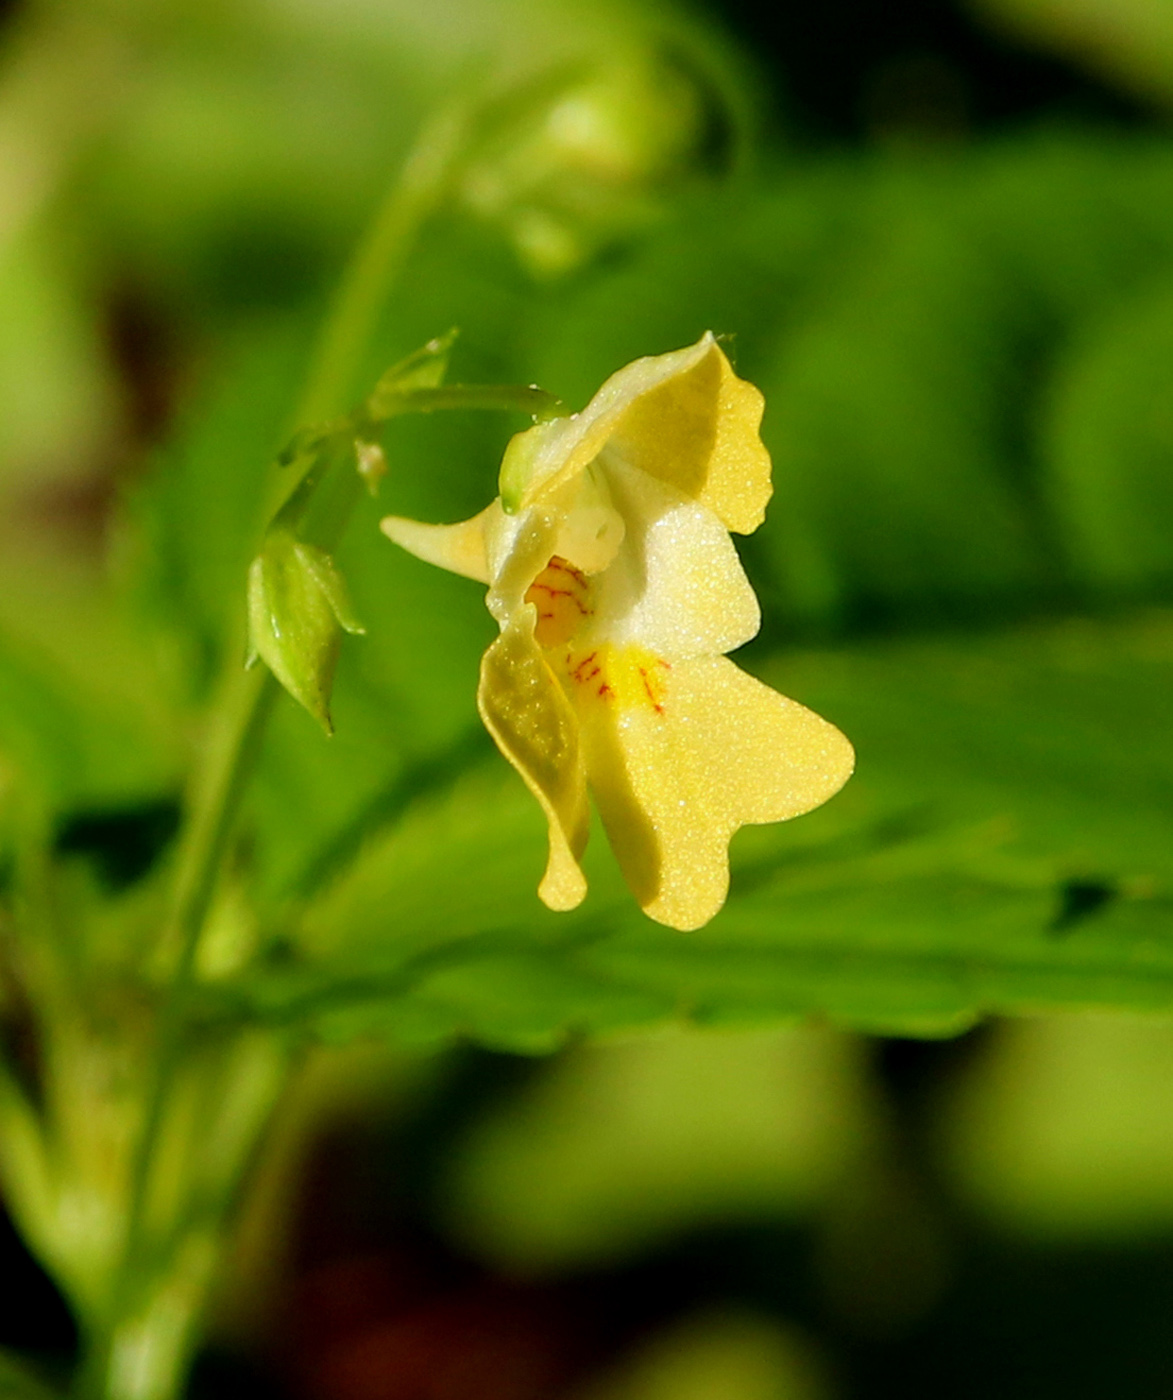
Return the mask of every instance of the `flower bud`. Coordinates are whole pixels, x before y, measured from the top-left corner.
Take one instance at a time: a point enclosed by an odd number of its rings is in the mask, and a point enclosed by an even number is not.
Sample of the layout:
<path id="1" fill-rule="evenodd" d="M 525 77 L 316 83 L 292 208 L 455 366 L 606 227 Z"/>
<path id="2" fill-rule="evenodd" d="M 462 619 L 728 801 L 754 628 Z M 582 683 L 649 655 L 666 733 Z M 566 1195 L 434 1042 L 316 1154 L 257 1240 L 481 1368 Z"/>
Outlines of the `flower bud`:
<path id="1" fill-rule="evenodd" d="M 329 553 L 296 538 L 288 529 L 272 528 L 250 568 L 248 590 L 249 640 L 254 659 L 259 656 L 289 693 L 320 722 L 327 733 L 332 733 L 329 704 L 342 630 L 359 635 L 365 631 L 352 614 L 343 578 Z"/>
<path id="2" fill-rule="evenodd" d="M 573 269 L 604 245 L 654 219 L 662 197 L 710 162 L 714 126 L 728 125 L 727 115 L 701 75 L 671 57 L 644 52 L 625 56 L 544 85 L 509 103 L 492 121 L 466 171 L 460 193 L 466 204 L 481 217 L 504 225 L 524 262 L 536 276 L 553 276 Z"/>

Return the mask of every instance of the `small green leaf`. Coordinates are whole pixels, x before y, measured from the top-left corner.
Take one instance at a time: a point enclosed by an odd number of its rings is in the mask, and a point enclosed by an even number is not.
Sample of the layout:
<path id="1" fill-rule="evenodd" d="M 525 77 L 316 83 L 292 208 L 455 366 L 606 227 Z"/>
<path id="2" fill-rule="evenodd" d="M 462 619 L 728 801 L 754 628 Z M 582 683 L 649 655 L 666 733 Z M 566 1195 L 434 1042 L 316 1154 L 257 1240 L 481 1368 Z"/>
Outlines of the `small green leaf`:
<path id="1" fill-rule="evenodd" d="M 267 664 L 287 691 L 319 721 L 328 733 L 332 732 L 329 703 L 341 632 L 360 633 L 364 630 L 352 614 L 343 578 L 328 553 L 296 538 L 287 530 L 273 529 L 250 567 L 248 593 L 250 649 Z"/>
<path id="2" fill-rule="evenodd" d="M 442 383 L 447 371 L 451 350 L 459 333 L 455 327 L 444 335 L 433 339 L 395 364 L 382 375 L 367 402 L 367 408 L 373 418 L 383 417 L 379 407 L 387 396 L 397 396 L 408 390 L 419 388 L 435 388 Z"/>

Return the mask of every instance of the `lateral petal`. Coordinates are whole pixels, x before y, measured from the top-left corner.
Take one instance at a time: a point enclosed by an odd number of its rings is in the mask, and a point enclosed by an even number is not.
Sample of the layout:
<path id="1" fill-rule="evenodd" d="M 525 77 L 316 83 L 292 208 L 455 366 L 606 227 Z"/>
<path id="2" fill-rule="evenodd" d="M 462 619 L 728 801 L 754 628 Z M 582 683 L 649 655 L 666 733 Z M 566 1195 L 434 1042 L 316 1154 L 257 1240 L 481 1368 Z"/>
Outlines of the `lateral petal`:
<path id="1" fill-rule="evenodd" d="M 581 707 L 591 787 L 624 876 L 644 911 L 657 921 L 682 930 L 698 929 L 720 910 L 729 888 L 728 842 L 740 825 L 785 820 L 808 811 L 830 798 L 850 776 L 855 758 L 850 744 L 836 728 L 806 708 L 763 685 L 723 657 L 707 657 L 677 664 L 658 683 L 656 704 L 585 704 Z"/>
<path id="2" fill-rule="evenodd" d="M 762 615 L 728 531 L 710 510 L 666 482 L 620 462 L 612 463 L 606 450 L 601 460 L 627 531 L 621 545 L 599 584 L 592 630 L 599 638 L 619 646 L 635 644 L 673 663 L 691 657 L 726 653 L 750 640 L 758 631 Z"/>
<path id="3" fill-rule="evenodd" d="M 395 516 L 384 517 L 379 527 L 394 542 L 421 560 L 485 584 L 490 582 L 485 536 L 486 527 L 500 511 L 499 503 L 495 501 L 482 512 L 468 520 L 454 524 L 429 524 Z"/>
<path id="4" fill-rule="evenodd" d="M 538 894 L 551 909 L 568 910 L 578 905 L 586 894 L 586 881 L 579 863 L 589 832 L 589 811 L 578 718 L 546 662 L 533 634 L 537 613 L 528 603 L 519 608 L 483 656 L 477 703 L 482 719 L 504 756 L 515 767 L 546 813 L 549 831 L 549 858 Z"/>

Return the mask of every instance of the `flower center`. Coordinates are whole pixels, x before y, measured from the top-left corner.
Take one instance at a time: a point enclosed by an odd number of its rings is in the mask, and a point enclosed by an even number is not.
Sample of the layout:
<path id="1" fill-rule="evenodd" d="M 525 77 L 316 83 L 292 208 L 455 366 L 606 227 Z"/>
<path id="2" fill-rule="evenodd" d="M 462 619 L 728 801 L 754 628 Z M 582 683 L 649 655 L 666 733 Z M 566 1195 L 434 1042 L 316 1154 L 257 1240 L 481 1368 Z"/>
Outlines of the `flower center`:
<path id="1" fill-rule="evenodd" d="M 535 635 L 538 644 L 545 649 L 557 648 L 566 644 L 593 611 L 590 582 L 583 572 L 561 556 L 554 554 L 545 568 L 537 576 L 524 595 L 524 601 L 534 605 L 538 614 Z"/>
<path id="2" fill-rule="evenodd" d="M 564 667 L 571 683 L 571 697 L 580 702 L 598 701 L 615 704 L 624 710 L 647 708 L 663 715 L 671 665 L 638 645 L 618 646 L 604 643 L 584 654 L 568 651 Z"/>
<path id="3" fill-rule="evenodd" d="M 614 704 L 622 710 L 649 709 L 662 716 L 671 668 L 666 661 L 640 646 L 589 641 L 574 641 L 595 611 L 592 578 L 561 555 L 554 555 L 526 591 L 523 601 L 533 604 L 537 612 L 535 639 L 547 653 L 561 653 L 547 658 L 572 700 L 579 705 Z"/>

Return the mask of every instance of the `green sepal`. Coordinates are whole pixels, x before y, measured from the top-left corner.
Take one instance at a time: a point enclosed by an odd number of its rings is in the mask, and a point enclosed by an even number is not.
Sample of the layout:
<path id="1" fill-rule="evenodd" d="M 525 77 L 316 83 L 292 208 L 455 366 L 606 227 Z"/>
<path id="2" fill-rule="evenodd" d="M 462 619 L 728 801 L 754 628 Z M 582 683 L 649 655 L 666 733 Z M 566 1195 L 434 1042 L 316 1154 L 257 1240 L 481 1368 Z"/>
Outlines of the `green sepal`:
<path id="1" fill-rule="evenodd" d="M 251 653 L 265 662 L 286 691 L 316 718 L 328 734 L 332 732 L 329 704 L 342 631 L 361 634 L 364 630 L 353 615 L 343 578 L 330 555 L 281 528 L 271 529 L 262 548 L 250 566 L 248 589 L 249 640 Z"/>
<path id="2" fill-rule="evenodd" d="M 367 399 L 348 416 L 301 427 L 275 458 L 280 468 L 301 467 L 297 484 L 282 491 L 283 499 L 273 515 L 273 525 L 288 530 L 297 528 L 307 506 L 329 468 L 353 448 L 355 467 L 373 496 L 387 470 L 385 453 L 377 438 L 379 427 L 393 418 L 410 414 L 451 410 L 523 412 L 536 424 L 569 414 L 572 410 L 558 397 L 534 385 L 443 385 L 456 329 L 430 341 L 385 371 Z"/>
<path id="3" fill-rule="evenodd" d="M 317 583 L 330 605 L 336 619 L 343 630 L 352 635 L 365 635 L 366 628 L 357 620 L 350 602 L 344 578 L 338 569 L 331 555 L 321 548 L 303 541 L 297 541 L 294 546 L 295 552 L 307 571 Z"/>
<path id="4" fill-rule="evenodd" d="M 432 388 L 442 383 L 447 371 L 452 348 L 459 334 L 458 328 L 452 328 L 443 335 L 436 337 L 392 366 L 382 374 L 371 396 L 372 400 L 383 393 L 398 392 L 415 388 Z"/>
<path id="5" fill-rule="evenodd" d="M 526 489 L 534 474 L 535 458 L 543 439 L 540 434 L 531 430 L 516 434 L 507 445 L 499 472 L 498 487 L 502 508 L 507 515 L 517 514 Z"/>

